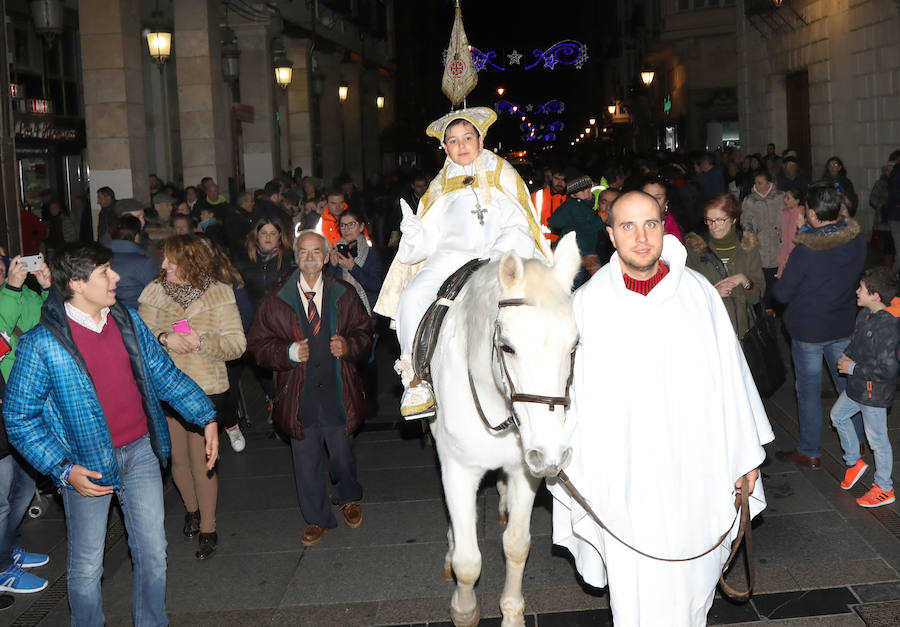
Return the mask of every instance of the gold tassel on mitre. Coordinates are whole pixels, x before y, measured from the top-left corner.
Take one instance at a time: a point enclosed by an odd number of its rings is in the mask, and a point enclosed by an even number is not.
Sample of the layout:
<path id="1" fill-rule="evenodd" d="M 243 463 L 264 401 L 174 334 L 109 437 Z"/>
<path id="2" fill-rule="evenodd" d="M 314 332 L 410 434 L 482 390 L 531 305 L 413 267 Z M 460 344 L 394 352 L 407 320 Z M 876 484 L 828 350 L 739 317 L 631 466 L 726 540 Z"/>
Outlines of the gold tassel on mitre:
<path id="1" fill-rule="evenodd" d="M 463 26 L 460 7 L 457 0 L 455 11 L 455 18 L 451 34 L 442 81 L 442 91 L 450 99 L 453 108 L 459 106 L 476 85 L 478 80 L 471 53 Z"/>

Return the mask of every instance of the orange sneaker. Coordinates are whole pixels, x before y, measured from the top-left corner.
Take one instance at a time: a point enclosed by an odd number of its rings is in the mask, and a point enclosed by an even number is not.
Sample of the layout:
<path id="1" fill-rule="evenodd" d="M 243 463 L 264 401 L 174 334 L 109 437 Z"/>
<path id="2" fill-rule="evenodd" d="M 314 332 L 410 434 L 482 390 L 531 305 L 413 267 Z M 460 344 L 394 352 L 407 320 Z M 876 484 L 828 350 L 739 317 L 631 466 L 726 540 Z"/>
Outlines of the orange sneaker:
<path id="1" fill-rule="evenodd" d="M 886 491 L 882 489 L 876 484 L 862 497 L 856 500 L 861 507 L 868 508 L 880 507 L 895 502 L 894 490 Z"/>
<path id="2" fill-rule="evenodd" d="M 855 465 L 846 469 L 844 478 L 840 485 L 844 490 L 849 490 L 857 483 L 869 467 L 862 459 L 858 459 Z"/>

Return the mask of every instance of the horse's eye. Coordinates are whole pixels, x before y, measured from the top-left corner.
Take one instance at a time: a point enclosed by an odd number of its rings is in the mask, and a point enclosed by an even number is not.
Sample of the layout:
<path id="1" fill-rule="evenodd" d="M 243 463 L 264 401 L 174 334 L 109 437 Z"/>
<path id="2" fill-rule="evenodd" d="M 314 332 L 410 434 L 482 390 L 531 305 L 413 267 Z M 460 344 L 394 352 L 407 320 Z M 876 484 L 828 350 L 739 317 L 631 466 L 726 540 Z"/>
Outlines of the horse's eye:
<path id="1" fill-rule="evenodd" d="M 500 347 L 503 352 L 510 354 L 515 354 L 515 350 L 510 346 L 506 344 L 504 344 Z"/>

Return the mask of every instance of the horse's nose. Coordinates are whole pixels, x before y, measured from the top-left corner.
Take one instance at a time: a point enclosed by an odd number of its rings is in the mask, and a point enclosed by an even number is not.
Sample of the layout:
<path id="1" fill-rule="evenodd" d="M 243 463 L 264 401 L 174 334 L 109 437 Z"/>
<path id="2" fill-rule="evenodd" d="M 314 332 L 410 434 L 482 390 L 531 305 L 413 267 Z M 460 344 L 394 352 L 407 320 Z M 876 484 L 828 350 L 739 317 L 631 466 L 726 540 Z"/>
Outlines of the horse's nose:
<path id="1" fill-rule="evenodd" d="M 538 449 L 529 449 L 525 455 L 525 460 L 531 472 L 539 477 L 544 469 L 545 465 L 543 460 L 544 456 Z"/>
<path id="2" fill-rule="evenodd" d="M 550 457 L 543 452 L 537 449 L 530 449 L 525 454 L 525 461 L 531 472 L 536 476 L 554 476 L 567 467 L 571 460 L 572 454 L 572 448 L 568 446 L 564 446 L 561 450 L 558 456 Z"/>

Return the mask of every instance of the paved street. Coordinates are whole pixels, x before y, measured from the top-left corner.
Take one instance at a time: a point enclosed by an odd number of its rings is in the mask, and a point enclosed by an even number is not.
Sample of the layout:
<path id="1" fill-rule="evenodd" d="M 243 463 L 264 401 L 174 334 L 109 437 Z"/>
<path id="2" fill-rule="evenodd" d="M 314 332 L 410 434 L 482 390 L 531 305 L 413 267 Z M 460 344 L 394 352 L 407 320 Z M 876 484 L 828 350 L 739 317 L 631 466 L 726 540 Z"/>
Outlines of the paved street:
<path id="1" fill-rule="evenodd" d="M 434 449 L 426 444 L 415 426 L 397 424 L 388 355 L 382 354 L 382 411 L 357 438 L 360 478 L 364 488 L 364 524 L 354 531 L 341 524 L 314 547 L 304 548 L 299 541 L 304 525 L 297 506 L 288 446 L 270 437 L 256 385 L 249 377 L 244 381 L 249 404 L 255 409 L 246 451 L 235 455 L 225 442 L 222 449 L 218 516 L 219 550 L 211 560 L 200 564 L 193 558 L 194 544 L 182 537 L 183 507 L 171 482 L 166 489 L 169 554 L 168 605 L 172 625 L 444 625 L 448 619 L 448 605 L 453 586 L 440 577 L 446 545 L 446 519 Z M 753 531 L 757 558 L 757 588 L 753 601 L 739 606 L 718 598 L 710 615 L 710 624 L 847 625 L 900 625 L 900 509 L 895 505 L 868 512 L 853 502 L 869 484 L 865 480 L 849 494 L 839 488 L 837 478 L 843 473 L 836 436 L 828 429 L 823 467 L 812 471 L 774 461 L 774 449 L 791 447 L 796 424 L 793 391 L 788 383 L 767 404 L 777 437 L 763 471 L 769 505 Z M 524 584 L 529 626 L 611 625 L 606 592 L 582 587 L 566 554 L 550 546 L 550 499 L 543 489 L 533 516 L 533 541 Z M 60 505 L 52 503 L 43 518 L 24 522 L 23 544 L 30 549 L 51 553 L 51 564 L 36 571 L 52 583 L 43 593 L 17 596 L 15 605 L 0 614 L 0 625 L 67 625 L 68 616 L 65 595 L 65 527 Z M 497 491 L 486 481 L 479 498 L 480 536 L 484 568 L 478 587 L 483 625 L 499 625 L 498 599 L 503 579 L 503 557 L 496 513 Z M 109 625 L 130 625 L 131 568 L 120 518 L 116 512 L 111 516 L 103 598 Z M 890 419 L 896 459 L 899 450 L 900 419 L 895 409 Z M 833 393 L 822 399 L 827 408 L 834 400 Z"/>

